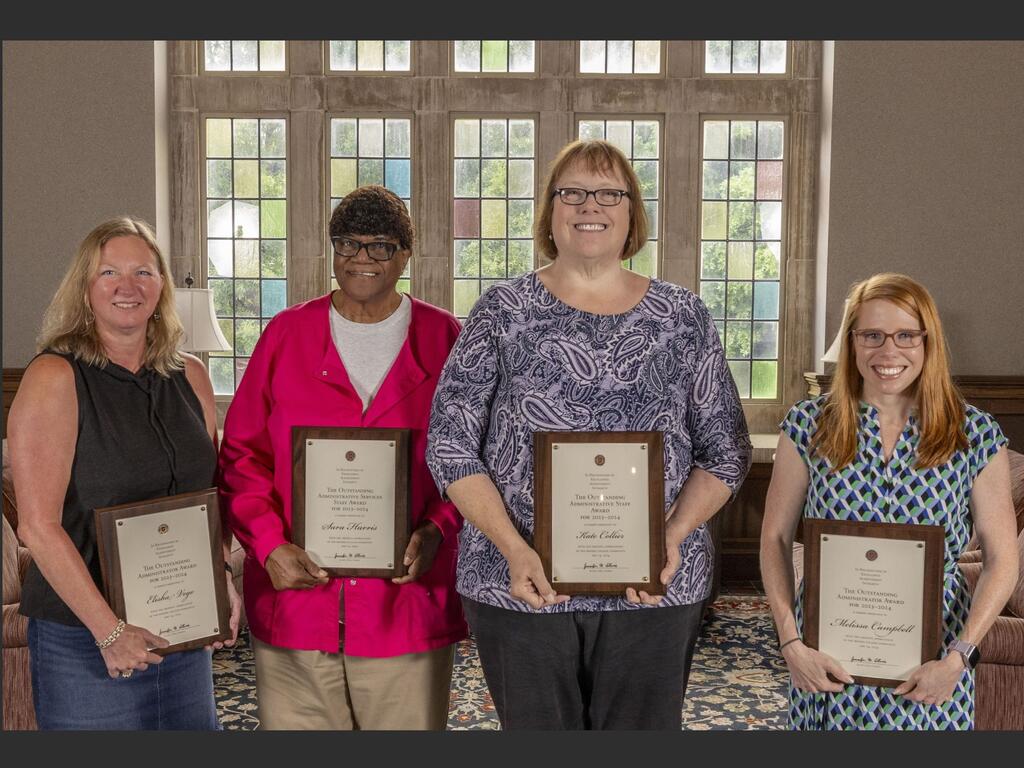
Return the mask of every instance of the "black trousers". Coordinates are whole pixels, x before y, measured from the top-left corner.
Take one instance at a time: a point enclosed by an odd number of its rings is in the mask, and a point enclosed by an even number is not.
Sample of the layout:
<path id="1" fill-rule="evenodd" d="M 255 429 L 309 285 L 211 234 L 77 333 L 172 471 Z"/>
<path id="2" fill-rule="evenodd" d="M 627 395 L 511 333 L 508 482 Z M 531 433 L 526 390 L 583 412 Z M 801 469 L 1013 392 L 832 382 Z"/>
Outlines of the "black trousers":
<path id="1" fill-rule="evenodd" d="M 543 614 L 512 611 L 463 598 L 464 612 L 478 646 L 483 672 L 503 729 L 576 729 L 597 730 L 620 729 L 680 729 L 683 698 L 703 612 L 703 602 L 682 606 L 616 611 Z"/>

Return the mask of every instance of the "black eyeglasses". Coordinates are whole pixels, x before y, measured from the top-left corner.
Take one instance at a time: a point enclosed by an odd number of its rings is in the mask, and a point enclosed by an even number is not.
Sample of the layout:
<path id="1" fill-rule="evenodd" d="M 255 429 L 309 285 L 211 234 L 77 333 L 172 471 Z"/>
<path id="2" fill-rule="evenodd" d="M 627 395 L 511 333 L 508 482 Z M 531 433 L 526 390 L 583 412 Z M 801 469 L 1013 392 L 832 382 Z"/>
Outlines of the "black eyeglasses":
<path id="1" fill-rule="evenodd" d="M 593 195 L 598 205 L 609 207 L 619 205 L 623 197 L 629 197 L 629 191 L 608 188 L 593 190 L 586 190 L 581 188 L 570 187 L 566 188 L 556 188 L 552 196 L 558 195 L 562 202 L 569 205 L 578 206 L 585 203 L 588 196 Z"/>
<path id="2" fill-rule="evenodd" d="M 390 261 L 400 246 L 394 243 L 385 241 L 373 241 L 365 243 L 346 237 L 337 236 L 331 238 L 335 254 L 340 257 L 347 258 L 354 258 L 360 250 L 365 249 L 369 257 L 375 261 Z"/>
<path id="3" fill-rule="evenodd" d="M 903 348 L 914 348 L 919 347 L 927 333 L 927 330 L 903 329 L 889 334 L 877 329 L 851 330 L 855 339 L 865 348 L 879 348 L 883 346 L 888 338 L 892 338 L 896 347 Z"/>

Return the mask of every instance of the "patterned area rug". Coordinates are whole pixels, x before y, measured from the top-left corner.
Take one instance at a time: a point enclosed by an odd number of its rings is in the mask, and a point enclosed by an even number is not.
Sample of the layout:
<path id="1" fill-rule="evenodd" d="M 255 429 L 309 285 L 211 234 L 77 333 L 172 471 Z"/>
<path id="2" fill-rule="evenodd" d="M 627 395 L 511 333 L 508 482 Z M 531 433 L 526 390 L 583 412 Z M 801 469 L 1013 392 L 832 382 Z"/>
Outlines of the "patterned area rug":
<path id="1" fill-rule="evenodd" d="M 705 624 L 696 650 L 683 711 L 684 728 L 695 730 L 747 730 L 782 729 L 786 725 L 787 675 L 784 663 L 778 651 L 768 605 L 762 597 L 724 597 L 715 602 L 713 614 Z M 255 730 L 259 725 L 255 696 L 253 658 L 247 633 L 243 633 L 236 648 L 216 652 L 214 656 L 214 681 L 219 716 L 225 730 Z M 457 645 L 448 724 L 448 730 L 495 730 L 499 724 L 480 666 L 475 645 L 471 639 Z"/>

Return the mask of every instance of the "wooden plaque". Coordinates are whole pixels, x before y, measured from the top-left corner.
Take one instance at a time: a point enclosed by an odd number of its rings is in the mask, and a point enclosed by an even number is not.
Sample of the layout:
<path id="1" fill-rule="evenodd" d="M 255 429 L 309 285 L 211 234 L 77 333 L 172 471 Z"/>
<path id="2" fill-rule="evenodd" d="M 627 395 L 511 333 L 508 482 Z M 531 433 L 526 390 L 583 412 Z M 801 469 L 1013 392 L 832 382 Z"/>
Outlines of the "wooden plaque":
<path id="1" fill-rule="evenodd" d="M 804 578 L 804 644 L 835 657 L 859 684 L 887 687 L 897 687 L 917 665 L 938 658 L 941 650 L 943 573 L 945 532 L 942 526 L 830 520 L 807 518 L 803 520 L 806 564 Z"/>
<path id="2" fill-rule="evenodd" d="M 306 550 L 314 561 L 332 575 L 390 578 L 404 576 L 407 570 L 402 561 L 410 537 L 409 471 L 410 429 L 294 426 L 292 430 L 293 464 L 292 489 L 292 542 Z"/>
<path id="3" fill-rule="evenodd" d="M 660 595 L 665 589 L 659 578 L 665 562 L 665 529 L 663 439 L 662 432 L 536 432 L 534 436 L 534 543 L 552 587 L 562 595 L 622 595 L 627 587 Z"/>
<path id="4" fill-rule="evenodd" d="M 130 624 L 142 627 L 170 641 L 170 647 L 152 650 L 159 655 L 197 648 L 231 638 L 230 611 L 223 554 L 221 525 L 216 488 L 180 494 L 145 502 L 118 505 L 94 510 L 98 549 L 106 599 L 116 615 Z"/>

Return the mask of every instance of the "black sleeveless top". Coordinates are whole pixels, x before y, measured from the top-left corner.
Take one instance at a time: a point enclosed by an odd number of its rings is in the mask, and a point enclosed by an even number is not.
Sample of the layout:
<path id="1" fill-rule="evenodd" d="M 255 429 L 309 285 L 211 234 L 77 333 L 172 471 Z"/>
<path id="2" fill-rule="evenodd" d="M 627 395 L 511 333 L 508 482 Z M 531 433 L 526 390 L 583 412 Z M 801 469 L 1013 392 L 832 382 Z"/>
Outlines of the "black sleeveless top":
<path id="1" fill-rule="evenodd" d="M 62 526 L 71 538 L 101 592 L 102 585 L 93 514 L 95 508 L 142 501 L 212 487 L 217 454 L 206 429 L 202 407 L 183 370 L 165 377 L 145 367 L 136 374 L 110 362 L 103 369 L 75 359 L 71 354 L 45 353 L 66 358 L 74 371 L 78 409 L 78 438 L 62 513 Z M 27 616 L 78 626 L 83 625 L 45 579 L 33 562 L 23 584 L 20 612 Z"/>

